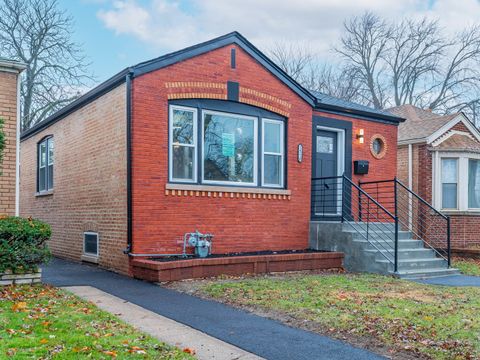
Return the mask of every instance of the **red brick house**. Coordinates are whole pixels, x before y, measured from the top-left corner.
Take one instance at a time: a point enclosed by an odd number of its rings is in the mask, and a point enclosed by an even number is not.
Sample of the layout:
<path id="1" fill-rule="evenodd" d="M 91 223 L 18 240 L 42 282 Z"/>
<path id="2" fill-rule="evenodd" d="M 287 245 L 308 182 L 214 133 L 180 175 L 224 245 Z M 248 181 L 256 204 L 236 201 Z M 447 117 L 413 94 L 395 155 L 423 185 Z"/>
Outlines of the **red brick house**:
<path id="1" fill-rule="evenodd" d="M 55 255 L 71 259 L 89 261 L 127 274 L 134 259 L 182 253 L 184 234 L 196 230 L 214 235 L 212 252 L 217 254 L 271 250 L 301 250 L 309 247 L 309 225 L 312 219 L 322 217 L 319 212 L 312 210 L 312 177 L 344 175 L 353 181 L 393 178 L 396 172 L 397 130 L 401 117 L 306 90 L 292 79 L 242 36 L 235 32 L 125 69 L 52 116 L 23 133 L 21 139 L 21 214 L 47 220 L 53 227 L 51 247 Z M 352 168 L 355 160 L 369 161 L 369 173 L 355 175 Z"/>
<path id="2" fill-rule="evenodd" d="M 406 121 L 399 126 L 398 145 L 398 176 L 400 180 L 439 210 L 450 217 L 452 246 L 463 248 L 480 245 L 480 236 L 478 232 L 480 224 L 480 132 L 463 113 L 456 113 L 448 115 L 440 115 L 409 105 L 403 105 L 390 110 L 393 114 L 404 117 Z M 428 216 L 425 220 L 425 227 L 435 228 Z"/>

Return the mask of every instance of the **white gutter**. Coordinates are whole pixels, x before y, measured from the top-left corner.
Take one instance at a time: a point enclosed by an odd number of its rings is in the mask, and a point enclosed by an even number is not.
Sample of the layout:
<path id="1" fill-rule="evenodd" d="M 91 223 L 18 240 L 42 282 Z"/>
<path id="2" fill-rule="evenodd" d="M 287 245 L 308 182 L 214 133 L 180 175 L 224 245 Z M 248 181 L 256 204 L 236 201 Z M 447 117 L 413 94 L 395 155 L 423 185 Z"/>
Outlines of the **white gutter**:
<path id="1" fill-rule="evenodd" d="M 15 181 L 15 216 L 19 216 L 20 186 L 20 143 L 21 121 L 21 103 L 20 99 L 21 93 L 21 75 L 22 71 L 26 69 L 27 65 L 23 63 L 16 61 L 4 59 L 0 59 L 0 71 L 13 73 L 17 74 L 17 95 L 16 102 L 17 106 L 16 113 L 16 148 Z"/>
<path id="2" fill-rule="evenodd" d="M 21 103 L 20 99 L 21 93 L 21 73 L 18 73 L 17 80 L 17 105 L 16 128 L 16 165 L 15 174 L 16 178 L 15 189 L 15 216 L 19 216 L 20 212 L 20 143 L 21 121 Z"/>

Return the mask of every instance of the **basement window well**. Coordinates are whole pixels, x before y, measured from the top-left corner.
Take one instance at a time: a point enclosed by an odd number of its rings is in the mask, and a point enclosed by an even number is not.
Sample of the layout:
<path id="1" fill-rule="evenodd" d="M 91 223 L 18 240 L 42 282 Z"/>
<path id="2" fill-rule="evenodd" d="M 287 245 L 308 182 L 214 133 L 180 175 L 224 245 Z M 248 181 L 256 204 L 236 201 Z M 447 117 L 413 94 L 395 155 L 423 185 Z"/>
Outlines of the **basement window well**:
<path id="1" fill-rule="evenodd" d="M 83 247 L 83 253 L 82 260 L 87 261 L 93 262 L 97 262 L 98 254 L 99 256 L 99 237 L 98 233 L 94 232 L 84 232 Z"/>

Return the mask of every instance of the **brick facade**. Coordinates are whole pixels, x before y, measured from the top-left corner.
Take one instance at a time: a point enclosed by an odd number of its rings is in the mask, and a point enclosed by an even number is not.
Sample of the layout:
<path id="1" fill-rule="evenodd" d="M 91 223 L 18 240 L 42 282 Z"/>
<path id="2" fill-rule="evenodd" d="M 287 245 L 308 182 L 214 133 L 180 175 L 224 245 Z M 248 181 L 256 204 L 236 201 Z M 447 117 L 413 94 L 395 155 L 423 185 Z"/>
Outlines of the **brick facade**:
<path id="1" fill-rule="evenodd" d="M 4 152 L 3 162 L 0 166 L 0 215 L 15 215 L 16 187 L 16 153 L 17 115 L 17 79 L 19 75 L 17 71 L 5 70 L 0 66 L 0 117 L 4 122 L 3 130 L 5 134 L 6 145 Z"/>
<path id="2" fill-rule="evenodd" d="M 88 231 L 99 232 L 99 256 L 98 261 L 101 266 L 126 273 L 128 269 L 127 264 L 127 257 L 122 251 L 127 246 L 127 209 L 126 174 L 126 117 L 125 98 L 126 90 L 123 84 L 31 137 L 21 142 L 21 192 L 20 211 L 22 216 L 31 216 L 47 222 L 52 226 L 52 238 L 49 245 L 54 255 L 79 261 L 83 253 L 83 232 Z M 37 145 L 40 140 L 53 134 L 54 144 L 54 188 L 51 194 L 40 196 L 36 193 Z"/>
<path id="3" fill-rule="evenodd" d="M 311 184 L 312 106 L 237 45 L 229 45 L 135 77 L 131 83 L 132 199 L 132 254 L 160 254 L 181 252 L 184 233 L 195 231 L 214 233 L 213 253 L 225 253 L 270 250 L 303 249 L 308 248 Z M 125 141 L 125 101 L 126 87 L 122 85 L 113 90 L 22 142 L 22 190 L 21 213 L 26 216 L 31 215 L 51 223 L 54 231 L 51 247 L 56 255 L 80 260 L 82 252 L 82 233 L 88 229 L 100 232 L 100 265 L 124 272 L 128 272 L 128 259 L 122 252 L 127 242 L 127 209 Z M 287 189 L 260 193 L 258 188 L 229 189 L 208 188 L 181 190 L 168 184 L 168 101 L 176 99 L 208 99 L 227 100 L 227 81 L 239 82 L 239 102 L 274 112 L 287 118 Z M 394 178 L 396 168 L 396 126 L 316 111 L 315 115 L 351 121 L 353 125 L 352 139 L 345 139 L 353 142 L 353 160 L 371 160 L 370 174 L 361 178 L 366 179 Z M 53 135 L 55 142 L 55 182 L 53 196 L 35 196 L 37 142 L 47 135 Z M 376 159 L 370 154 L 369 141 L 373 134 L 381 134 L 386 140 L 388 151 L 383 159 Z M 365 129 L 365 144 L 358 144 L 355 136 L 359 128 Z M 303 162 L 297 162 L 297 144 L 303 144 Z M 236 67 L 231 69 L 230 56 L 232 47 L 236 49 Z"/>
<path id="4" fill-rule="evenodd" d="M 133 80 L 133 253 L 159 253 L 180 252 L 183 233 L 196 230 L 215 234 L 213 252 L 220 253 L 242 251 L 301 249 L 308 248 L 308 232 L 310 217 L 310 203 L 312 108 L 281 82 L 261 66 L 240 48 L 236 46 L 237 64 L 236 69 L 231 69 L 229 60 L 231 45 L 134 79 Z M 292 192 L 288 200 L 271 196 L 259 196 L 240 194 L 223 196 L 182 192 L 177 197 L 164 192 L 168 181 L 168 143 L 164 140 L 168 135 L 168 99 L 172 98 L 172 84 L 181 83 L 175 89 L 175 93 L 195 94 L 197 98 L 226 98 L 226 88 L 216 84 L 224 84 L 228 81 L 237 81 L 240 85 L 240 101 L 280 113 L 288 117 L 287 133 L 288 189 Z M 371 155 L 368 143 L 357 144 L 353 138 L 353 159 L 366 159 L 371 161 L 371 172 L 364 179 L 393 178 L 396 170 L 396 126 L 355 119 L 351 117 L 315 112 L 317 115 L 354 122 L 352 137 L 358 128 L 364 128 L 367 139 L 377 132 L 386 137 L 389 148 L 386 156 L 379 161 Z M 297 163 L 297 144 L 303 144 L 303 163 Z"/>

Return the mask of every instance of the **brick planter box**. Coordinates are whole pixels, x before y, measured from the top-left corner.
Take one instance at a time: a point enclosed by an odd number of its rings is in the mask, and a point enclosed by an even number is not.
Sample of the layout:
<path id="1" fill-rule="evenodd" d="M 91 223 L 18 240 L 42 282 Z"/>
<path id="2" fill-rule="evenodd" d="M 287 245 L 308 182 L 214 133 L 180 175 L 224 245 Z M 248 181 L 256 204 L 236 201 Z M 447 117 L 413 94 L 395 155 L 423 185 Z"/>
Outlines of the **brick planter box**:
<path id="1" fill-rule="evenodd" d="M 200 259 L 198 258 L 163 262 L 147 259 L 134 259 L 130 261 L 131 271 L 134 277 L 145 280 L 154 282 L 173 281 L 185 279 L 211 277 L 221 275 L 226 275 L 259 274 L 263 273 L 340 268 L 343 266 L 343 260 L 344 254 L 337 252 L 320 252 L 318 253 L 302 253 L 261 255 L 243 256 L 221 257 Z"/>
<path id="2" fill-rule="evenodd" d="M 452 248 L 451 251 L 452 256 L 455 256 L 470 259 L 480 259 L 480 249 L 457 248 Z"/>
<path id="3" fill-rule="evenodd" d="M 32 284 L 41 282 L 41 268 L 38 271 L 30 273 L 16 274 L 10 272 L 4 273 L 0 273 L 0 286 L 26 284 Z"/>

